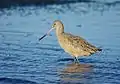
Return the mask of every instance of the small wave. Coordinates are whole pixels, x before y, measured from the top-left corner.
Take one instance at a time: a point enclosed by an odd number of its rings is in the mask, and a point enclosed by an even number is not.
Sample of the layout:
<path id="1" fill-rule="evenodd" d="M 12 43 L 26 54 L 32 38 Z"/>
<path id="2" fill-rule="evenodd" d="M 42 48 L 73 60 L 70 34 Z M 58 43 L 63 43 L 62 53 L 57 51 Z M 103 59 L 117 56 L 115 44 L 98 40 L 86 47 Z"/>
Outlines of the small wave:
<path id="1" fill-rule="evenodd" d="M 36 47 L 37 49 L 46 50 L 59 51 L 64 51 L 61 49 L 57 48 L 53 48 L 51 47 L 52 48 L 48 47 L 44 48 L 46 47 Z"/>
<path id="2" fill-rule="evenodd" d="M 97 63 L 95 62 L 100 63 L 104 63 L 101 61 L 97 60 L 93 59 L 95 60 L 88 58 L 90 59 L 84 58 L 79 58 L 81 57 L 78 58 L 79 62 L 86 63 Z M 65 58 L 57 60 L 58 62 L 63 61 L 74 61 L 74 58 L 70 57 L 72 58 Z"/>
<path id="3" fill-rule="evenodd" d="M 4 31 L 0 31 L 0 32 L 2 36 L 6 33 L 7 34 L 11 34 L 20 35 L 24 35 L 22 36 L 27 37 L 33 35 L 33 32 L 26 32 L 14 30 L 15 31 L 11 30 L 13 31 L 9 30 L 8 31 L 2 30 Z"/>
<path id="4" fill-rule="evenodd" d="M 96 1 L 88 0 L 27 0 L 29 1 L 24 0 L 20 1 L 21 0 L 11 0 L 13 1 L 6 0 L 2 0 L 0 4 L 0 8 L 2 8 L 14 6 L 18 6 L 19 4 L 19 6 L 32 5 L 39 5 L 43 6 L 55 4 L 66 4 L 71 3 L 84 2 L 94 2 Z"/>
<path id="5" fill-rule="evenodd" d="M 62 61 L 74 61 L 74 59 L 72 58 L 65 58 L 63 59 L 56 60 L 59 62 Z"/>
<path id="6" fill-rule="evenodd" d="M 111 6 L 111 5 L 115 5 L 120 4 L 120 1 L 116 1 L 112 2 L 107 2 L 104 4 Z"/>
<path id="7" fill-rule="evenodd" d="M 91 3 L 104 4 L 109 5 L 120 4 L 120 1 L 117 1 L 111 2 L 102 1 L 98 0 L 100 1 L 92 0 L 27 0 L 29 1 L 24 0 L 20 1 L 21 0 L 11 0 L 13 1 L 6 0 L 2 0 L 0 4 L 0 8 L 8 8 L 14 6 L 26 6 L 30 5 L 43 6 L 51 5 L 58 4 L 62 5 L 63 4 L 77 3 Z"/>
<path id="8" fill-rule="evenodd" d="M 32 81 L 21 79 L 9 78 L 7 78 L 3 77 L 5 78 L 0 78 L 0 83 L 3 84 L 39 84 L 37 83 Z"/>

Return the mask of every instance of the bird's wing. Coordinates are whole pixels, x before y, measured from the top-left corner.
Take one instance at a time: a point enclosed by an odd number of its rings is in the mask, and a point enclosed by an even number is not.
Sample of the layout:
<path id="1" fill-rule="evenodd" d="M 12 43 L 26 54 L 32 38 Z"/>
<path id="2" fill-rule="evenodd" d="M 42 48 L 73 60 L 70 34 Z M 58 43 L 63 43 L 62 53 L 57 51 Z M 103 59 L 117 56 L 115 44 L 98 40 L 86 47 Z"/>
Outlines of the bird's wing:
<path id="1" fill-rule="evenodd" d="M 73 34 L 66 34 L 67 41 L 68 39 L 69 41 L 69 45 L 72 45 L 70 46 L 77 48 L 75 49 L 79 49 L 87 52 L 92 53 L 96 52 L 98 49 L 94 46 L 89 43 L 84 39 L 82 37 L 71 35 Z"/>

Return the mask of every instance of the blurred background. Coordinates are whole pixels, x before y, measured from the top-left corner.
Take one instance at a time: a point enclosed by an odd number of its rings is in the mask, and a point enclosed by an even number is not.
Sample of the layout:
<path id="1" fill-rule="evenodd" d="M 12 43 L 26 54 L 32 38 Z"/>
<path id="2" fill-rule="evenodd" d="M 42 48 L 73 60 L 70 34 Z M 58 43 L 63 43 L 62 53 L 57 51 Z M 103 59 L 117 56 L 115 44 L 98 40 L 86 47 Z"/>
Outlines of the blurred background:
<path id="1" fill-rule="evenodd" d="M 0 84 L 44 84 L 42 83 L 49 84 L 59 84 L 57 83 L 66 84 L 120 84 L 120 26 L 120 0 L 0 0 Z M 98 47 L 103 49 L 103 51 L 88 57 L 79 57 L 80 64 L 73 64 L 73 58 L 69 54 L 65 53 L 63 49 L 60 47 L 56 37 L 55 32 L 51 32 L 51 35 L 39 42 L 38 39 L 43 35 L 50 29 L 52 24 L 54 20 L 60 20 L 63 22 L 66 32 L 83 37 L 89 42 L 93 44 Z"/>

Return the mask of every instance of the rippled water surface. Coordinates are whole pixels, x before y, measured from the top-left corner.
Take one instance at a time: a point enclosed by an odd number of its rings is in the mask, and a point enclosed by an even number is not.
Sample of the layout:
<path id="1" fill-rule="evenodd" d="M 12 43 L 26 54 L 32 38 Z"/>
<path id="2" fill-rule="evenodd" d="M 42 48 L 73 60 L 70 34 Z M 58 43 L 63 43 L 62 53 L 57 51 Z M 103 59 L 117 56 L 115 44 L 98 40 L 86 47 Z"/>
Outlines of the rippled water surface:
<path id="1" fill-rule="evenodd" d="M 44 84 L 42 83 L 49 84 L 60 84 L 58 83 L 65 84 L 67 83 L 72 84 L 78 83 L 85 84 L 120 84 L 120 27 L 120 4 L 117 2 L 109 2 L 107 5 L 107 2 L 103 3 L 85 2 L 74 3 L 58 5 L 49 5 L 42 7 L 36 7 L 32 6 L 28 7 L 13 7 L 9 9 L 0 9 L 0 84 Z M 79 58 L 80 64 L 74 64 L 72 58 L 69 54 L 65 53 L 63 49 L 59 45 L 55 34 L 53 31 L 50 35 L 40 42 L 38 40 L 39 37 L 43 35 L 46 31 L 50 29 L 53 21 L 57 19 L 61 20 L 65 26 L 65 31 L 77 35 L 81 36 L 91 43 L 103 49 L 103 51 L 88 57 L 83 57 Z"/>

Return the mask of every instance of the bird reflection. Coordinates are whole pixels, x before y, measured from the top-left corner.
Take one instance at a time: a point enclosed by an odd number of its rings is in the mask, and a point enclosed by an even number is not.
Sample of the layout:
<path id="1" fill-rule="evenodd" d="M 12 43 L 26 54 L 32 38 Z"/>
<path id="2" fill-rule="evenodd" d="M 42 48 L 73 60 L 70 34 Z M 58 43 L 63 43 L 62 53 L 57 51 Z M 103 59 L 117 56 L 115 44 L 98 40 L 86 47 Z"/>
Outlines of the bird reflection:
<path id="1" fill-rule="evenodd" d="M 86 83 L 90 80 L 86 80 L 89 79 L 91 73 L 93 69 L 93 66 L 89 64 L 81 64 L 71 63 L 73 64 L 69 64 L 61 71 L 60 72 L 60 79 L 62 84 L 67 83 L 85 83 L 88 84 Z"/>

